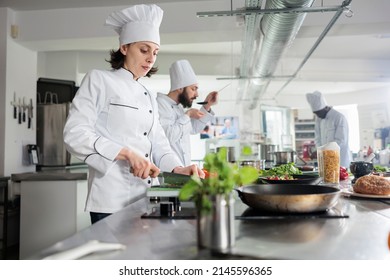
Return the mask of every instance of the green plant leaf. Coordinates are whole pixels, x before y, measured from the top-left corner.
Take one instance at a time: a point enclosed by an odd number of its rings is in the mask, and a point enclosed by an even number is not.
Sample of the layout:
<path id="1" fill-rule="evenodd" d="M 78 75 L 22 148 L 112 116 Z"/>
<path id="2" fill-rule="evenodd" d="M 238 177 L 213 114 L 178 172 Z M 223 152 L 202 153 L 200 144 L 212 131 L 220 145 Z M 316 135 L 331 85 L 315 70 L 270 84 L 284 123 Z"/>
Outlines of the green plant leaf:
<path id="1" fill-rule="evenodd" d="M 180 189 L 179 196 L 179 200 L 186 201 L 190 199 L 196 192 L 199 188 L 199 186 L 198 182 L 193 179 L 191 179 Z"/>
<path id="2" fill-rule="evenodd" d="M 258 171 L 256 168 L 249 166 L 244 166 L 246 167 L 242 167 L 239 171 L 241 184 L 243 185 L 252 183 L 258 179 Z"/>
<path id="3" fill-rule="evenodd" d="M 179 195 L 179 200 L 187 200 L 192 199 L 195 203 L 197 209 L 203 213 L 207 213 L 211 210 L 212 204 L 210 196 L 219 194 L 223 194 L 227 195 L 231 193 L 236 186 L 252 183 L 258 179 L 258 170 L 251 166 L 247 166 L 240 168 L 238 166 L 227 161 L 227 149 L 223 147 L 219 149 L 218 153 L 209 153 L 204 156 L 204 168 L 208 170 L 210 174 L 214 174 L 217 176 L 211 176 L 205 179 L 201 180 L 197 177 L 193 176 L 191 178 L 181 189 Z M 246 150 L 247 153 L 252 151 Z"/>
<path id="4" fill-rule="evenodd" d="M 252 148 L 249 146 L 243 146 L 242 150 L 241 151 L 242 155 L 247 156 L 252 155 Z"/>

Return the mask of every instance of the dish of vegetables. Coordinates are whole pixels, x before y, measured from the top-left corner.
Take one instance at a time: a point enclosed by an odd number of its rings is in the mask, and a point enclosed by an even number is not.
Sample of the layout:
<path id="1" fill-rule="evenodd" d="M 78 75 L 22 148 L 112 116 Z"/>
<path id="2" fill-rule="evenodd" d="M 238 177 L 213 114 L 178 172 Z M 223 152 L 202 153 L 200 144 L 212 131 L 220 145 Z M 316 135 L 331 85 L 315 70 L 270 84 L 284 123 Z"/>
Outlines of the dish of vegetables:
<path id="1" fill-rule="evenodd" d="M 282 183 L 285 184 L 318 184 L 322 179 L 316 174 L 311 173 L 310 175 L 307 175 L 297 168 L 294 163 L 289 163 L 287 164 L 283 164 L 272 168 L 268 170 L 260 170 L 259 174 L 259 178 L 258 183 L 278 184 Z"/>

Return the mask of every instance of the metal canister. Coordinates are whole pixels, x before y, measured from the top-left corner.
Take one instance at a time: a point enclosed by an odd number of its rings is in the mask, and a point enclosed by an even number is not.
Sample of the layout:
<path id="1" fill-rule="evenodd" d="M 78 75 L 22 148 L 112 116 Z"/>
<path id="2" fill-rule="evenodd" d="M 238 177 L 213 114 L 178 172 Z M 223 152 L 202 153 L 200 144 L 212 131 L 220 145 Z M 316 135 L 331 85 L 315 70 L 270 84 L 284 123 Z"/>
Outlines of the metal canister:
<path id="1" fill-rule="evenodd" d="M 235 151 L 235 147 L 218 147 L 217 149 L 217 153 L 221 148 L 226 148 L 227 152 L 226 157 L 227 155 L 227 161 L 230 162 L 235 162 L 236 160 Z"/>
<path id="2" fill-rule="evenodd" d="M 267 162 L 274 162 L 274 156 L 273 152 L 277 151 L 278 147 L 278 145 L 268 144 L 259 144 L 259 157 L 260 159 L 264 159 Z"/>
<path id="3" fill-rule="evenodd" d="M 229 250 L 235 243 L 235 237 L 234 222 L 235 218 L 234 213 L 234 205 L 235 201 L 233 195 L 231 194 L 227 196 L 222 194 L 218 194 L 210 197 L 212 204 L 211 213 L 207 214 L 198 213 L 197 222 L 197 229 L 198 245 L 199 247 L 208 248 L 214 251 L 221 252 Z"/>
<path id="4" fill-rule="evenodd" d="M 252 166 L 258 169 L 259 170 L 264 170 L 265 168 L 265 160 L 261 159 L 263 160 L 245 160 L 240 162 L 240 166 Z"/>

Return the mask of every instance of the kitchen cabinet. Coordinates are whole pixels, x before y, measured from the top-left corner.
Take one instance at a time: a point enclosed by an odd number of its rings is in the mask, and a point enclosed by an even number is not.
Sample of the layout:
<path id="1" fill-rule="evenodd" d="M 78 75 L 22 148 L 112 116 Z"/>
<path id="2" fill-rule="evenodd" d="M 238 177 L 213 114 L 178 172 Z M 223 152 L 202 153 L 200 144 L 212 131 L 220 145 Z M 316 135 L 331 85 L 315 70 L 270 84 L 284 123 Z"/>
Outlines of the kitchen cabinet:
<path id="1" fill-rule="evenodd" d="M 44 248 L 53 244 L 89 226 L 90 222 L 88 213 L 84 211 L 84 207 L 88 189 L 87 184 L 87 173 L 49 172 L 38 172 L 36 173 L 14 174 L 10 177 L 13 181 L 20 182 L 20 194 L 21 198 L 20 215 L 20 244 L 19 255 L 20 259 L 24 259 Z"/>

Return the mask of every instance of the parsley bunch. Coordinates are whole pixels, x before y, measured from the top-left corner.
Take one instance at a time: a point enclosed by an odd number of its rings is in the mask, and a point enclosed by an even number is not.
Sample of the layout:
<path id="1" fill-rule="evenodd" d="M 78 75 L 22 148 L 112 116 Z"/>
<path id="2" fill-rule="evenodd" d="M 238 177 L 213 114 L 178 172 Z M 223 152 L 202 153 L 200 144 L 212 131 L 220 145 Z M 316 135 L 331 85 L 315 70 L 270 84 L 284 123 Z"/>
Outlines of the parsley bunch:
<path id="1" fill-rule="evenodd" d="M 296 167 L 294 162 L 289 162 L 291 163 L 284 164 L 277 166 L 274 167 L 268 170 L 260 170 L 260 176 L 265 177 L 279 176 L 290 175 L 297 175 L 302 174 L 302 171 L 301 171 Z"/>
<path id="2" fill-rule="evenodd" d="M 216 174 L 204 179 L 194 176 L 181 188 L 179 195 L 179 200 L 193 200 L 198 210 L 204 213 L 209 213 L 212 207 L 212 203 L 210 197 L 217 194 L 228 195 L 232 192 L 235 187 L 251 183 L 258 179 L 258 170 L 251 166 L 239 167 L 227 161 L 227 148 L 222 148 L 216 153 L 210 153 L 205 156 L 204 161 L 204 169 L 208 170 L 210 174 Z"/>

